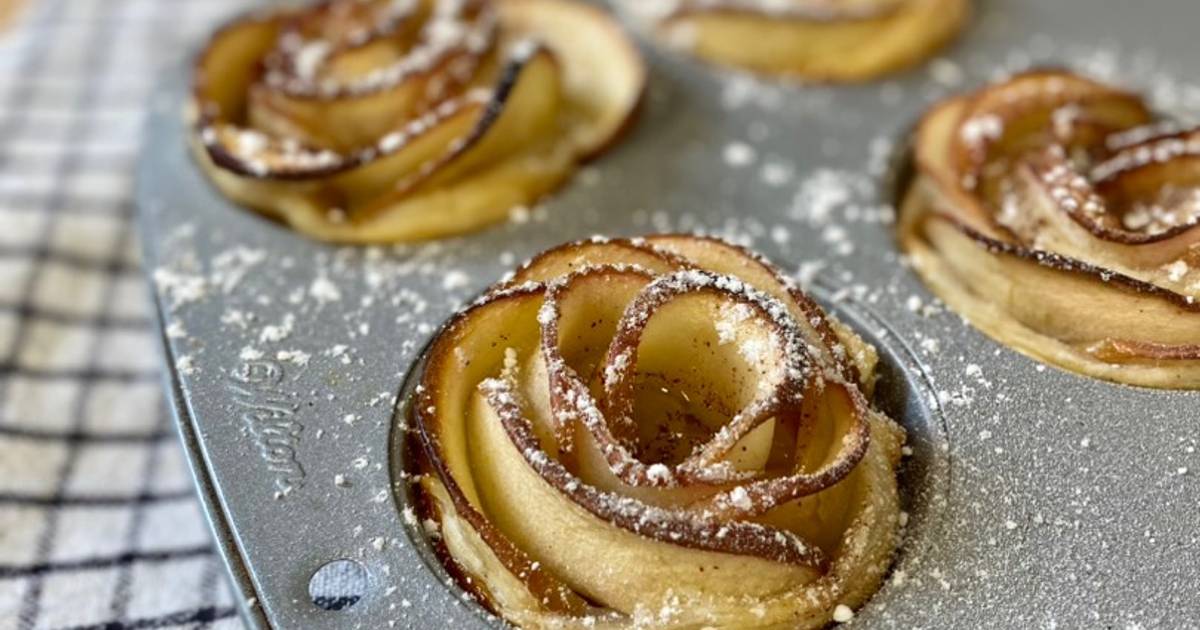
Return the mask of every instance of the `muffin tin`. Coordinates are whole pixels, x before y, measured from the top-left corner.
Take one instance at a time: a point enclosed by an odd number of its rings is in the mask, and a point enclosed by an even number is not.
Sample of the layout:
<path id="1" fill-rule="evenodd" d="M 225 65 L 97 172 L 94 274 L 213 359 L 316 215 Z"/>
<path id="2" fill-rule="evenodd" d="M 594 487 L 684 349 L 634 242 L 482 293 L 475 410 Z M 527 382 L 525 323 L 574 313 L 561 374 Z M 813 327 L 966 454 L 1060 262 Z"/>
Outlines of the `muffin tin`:
<path id="1" fill-rule="evenodd" d="M 424 346 L 450 314 L 522 260 L 552 245 L 598 233 L 628 235 L 661 231 L 706 231 L 748 244 L 806 282 L 814 296 L 881 349 L 885 376 L 877 401 L 908 427 L 913 451 L 903 470 L 908 532 L 890 579 L 852 622 L 860 627 L 1180 627 L 1200 620 L 1200 530 L 1195 525 L 1200 496 L 1200 394 L 1131 388 L 1079 377 L 1032 361 L 989 340 L 937 303 L 899 256 L 890 225 L 892 198 L 902 182 L 905 132 L 929 103 L 1030 65 L 1063 65 L 1146 92 L 1168 113 L 1200 112 L 1200 71 L 1188 65 L 1200 7 L 1185 0 L 1097 7 L 1091 0 L 979 0 L 975 17 L 958 44 L 927 65 L 884 81 L 858 86 L 788 86 L 718 70 L 645 43 L 652 74 L 641 117 L 627 138 L 541 207 L 514 211 L 511 222 L 465 237 L 412 246 L 353 248 L 319 245 L 227 202 L 209 186 L 188 156 L 181 113 L 189 73 L 185 65 L 166 79 L 152 104 L 137 189 L 145 256 L 163 322 L 170 396 L 201 498 L 251 628 L 485 628 L 503 625 L 457 588 L 431 554 L 404 478 L 404 394 Z M 310 587 L 346 595 L 331 611 L 314 604 Z M 352 561 L 329 581 L 309 584 L 319 569 L 336 559 Z"/>

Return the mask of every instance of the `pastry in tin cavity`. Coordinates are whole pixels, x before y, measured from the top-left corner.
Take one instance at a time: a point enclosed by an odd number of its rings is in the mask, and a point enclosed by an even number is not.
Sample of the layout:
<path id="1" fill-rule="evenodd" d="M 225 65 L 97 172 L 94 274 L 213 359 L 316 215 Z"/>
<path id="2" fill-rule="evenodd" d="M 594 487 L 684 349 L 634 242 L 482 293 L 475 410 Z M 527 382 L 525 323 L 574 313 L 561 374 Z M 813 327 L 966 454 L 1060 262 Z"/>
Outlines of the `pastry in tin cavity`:
<path id="1" fill-rule="evenodd" d="M 869 403 L 877 358 L 874 349 L 830 316 L 764 260 L 736 246 L 705 237 L 671 235 L 625 240 L 596 239 L 570 244 L 542 253 L 449 322 L 433 341 L 412 407 L 413 433 L 423 460 L 419 486 L 425 512 L 448 568 L 490 609 L 520 627 L 818 628 L 847 616 L 875 592 L 899 542 L 900 514 L 896 473 L 906 432 Z"/>
<path id="2" fill-rule="evenodd" d="M 915 176 L 904 195 L 898 238 L 918 272 L 937 295 L 991 337 L 1033 357 L 1082 374 L 1130 384 L 1169 388 L 1200 388 L 1200 136 L 1200 130 L 1157 119 L 1139 96 L 1063 71 L 1033 71 L 938 104 L 921 121 L 914 138 Z"/>
<path id="3" fill-rule="evenodd" d="M 767 74 L 826 81 L 864 81 L 918 63 L 937 51 L 960 31 L 969 14 L 969 0 L 623 0 L 630 13 L 646 22 L 664 41 L 708 61 Z"/>
<path id="4" fill-rule="evenodd" d="M 189 114 L 194 154 L 213 183 L 229 198 L 280 219 L 316 239 L 345 242 L 389 242 L 435 237 L 468 231 L 505 218 L 512 208 L 534 202 L 564 182 L 579 163 L 600 153 L 624 131 L 640 100 L 646 73 L 638 51 L 612 17 L 578 0 L 327 0 L 306 9 L 275 9 L 245 16 L 218 31 L 197 60 Z"/>

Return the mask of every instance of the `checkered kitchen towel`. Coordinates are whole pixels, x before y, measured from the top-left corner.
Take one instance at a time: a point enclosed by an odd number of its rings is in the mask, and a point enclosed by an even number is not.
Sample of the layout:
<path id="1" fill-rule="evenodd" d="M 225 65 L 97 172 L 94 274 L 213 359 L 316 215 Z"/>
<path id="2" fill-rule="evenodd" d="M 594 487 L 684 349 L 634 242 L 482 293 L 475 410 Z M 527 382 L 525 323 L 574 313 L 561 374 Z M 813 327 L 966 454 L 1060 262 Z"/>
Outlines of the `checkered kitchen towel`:
<path id="1" fill-rule="evenodd" d="M 240 624 L 192 490 L 161 392 L 154 326 L 139 267 L 132 221 L 132 178 L 146 99 L 160 69 L 169 68 L 214 25 L 251 0 L 0 0 L 28 4 L 0 36 L 0 630 L 38 628 L 240 628 Z"/>

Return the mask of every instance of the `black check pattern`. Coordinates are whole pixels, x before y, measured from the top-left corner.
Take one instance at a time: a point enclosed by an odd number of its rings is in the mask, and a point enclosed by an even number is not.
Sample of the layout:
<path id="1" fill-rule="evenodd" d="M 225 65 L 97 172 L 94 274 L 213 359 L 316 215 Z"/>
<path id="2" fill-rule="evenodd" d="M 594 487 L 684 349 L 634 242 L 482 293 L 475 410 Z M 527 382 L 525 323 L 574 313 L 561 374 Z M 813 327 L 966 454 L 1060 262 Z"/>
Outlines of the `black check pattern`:
<path id="1" fill-rule="evenodd" d="M 144 111 L 155 77 L 216 24 L 253 0 L 26 0 L 31 4 L 0 39 L 0 630 L 44 628 L 211 628 L 233 630 L 241 626 L 196 501 L 164 406 L 154 325 L 136 251 L 131 188 Z"/>

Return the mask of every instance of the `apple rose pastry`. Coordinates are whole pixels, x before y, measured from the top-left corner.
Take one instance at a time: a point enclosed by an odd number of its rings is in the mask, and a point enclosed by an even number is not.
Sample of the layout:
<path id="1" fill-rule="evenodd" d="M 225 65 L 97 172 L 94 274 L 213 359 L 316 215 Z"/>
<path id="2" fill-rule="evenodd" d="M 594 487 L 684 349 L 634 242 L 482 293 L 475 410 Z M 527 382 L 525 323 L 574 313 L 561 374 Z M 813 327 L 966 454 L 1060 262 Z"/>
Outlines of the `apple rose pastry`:
<path id="1" fill-rule="evenodd" d="M 641 239 L 580 241 L 543 253 L 448 324 L 433 341 L 412 409 L 425 462 L 420 486 L 449 566 L 496 613 L 521 627 L 814 628 L 828 624 L 836 608 L 859 606 L 874 592 L 890 563 L 898 538 L 899 512 L 896 471 L 905 437 L 903 429 L 867 403 L 876 361 L 876 352 L 758 257 L 723 241 L 691 236 L 658 236 Z"/>
<path id="2" fill-rule="evenodd" d="M 1063 71 L 1036 71 L 939 104 L 920 123 L 915 138 L 916 175 L 904 198 L 899 229 L 903 248 L 911 255 L 915 268 L 942 299 L 993 338 L 1031 356 L 1082 374 L 1136 385 L 1177 388 L 1200 387 L 1200 130 L 1159 122 L 1139 97 Z"/>
<path id="3" fill-rule="evenodd" d="M 471 230 L 503 218 L 514 207 L 534 201 L 563 182 L 580 162 L 601 152 L 625 128 L 640 99 L 646 74 L 639 53 L 614 20 L 594 7 L 571 0 L 327 0 L 312 7 L 251 14 L 218 31 L 197 61 L 191 107 L 194 153 L 212 181 L 227 197 L 277 218 L 318 239 L 345 242 L 385 242 L 435 237 Z"/>
<path id="4" fill-rule="evenodd" d="M 927 58 L 959 32 L 969 13 L 968 0 L 626 0 L 633 10 L 643 13 L 668 42 L 711 62 L 774 75 L 790 75 L 798 78 L 832 81 L 864 81 L 909 66 Z"/>

